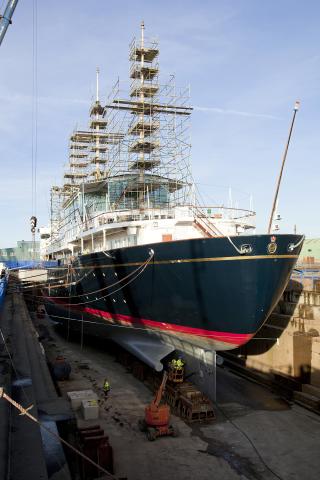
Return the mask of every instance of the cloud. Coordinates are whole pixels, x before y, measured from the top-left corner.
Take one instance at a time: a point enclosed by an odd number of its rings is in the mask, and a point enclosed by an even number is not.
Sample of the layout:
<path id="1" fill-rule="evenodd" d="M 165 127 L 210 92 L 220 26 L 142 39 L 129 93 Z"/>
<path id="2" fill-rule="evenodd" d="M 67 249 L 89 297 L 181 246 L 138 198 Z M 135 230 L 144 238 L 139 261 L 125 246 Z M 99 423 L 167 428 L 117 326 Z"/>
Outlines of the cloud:
<path id="1" fill-rule="evenodd" d="M 216 107 L 207 107 L 195 106 L 192 108 L 196 111 L 215 113 L 226 115 L 231 115 L 248 117 L 259 118 L 274 119 L 278 119 L 280 118 L 269 114 L 241 111 Z"/>

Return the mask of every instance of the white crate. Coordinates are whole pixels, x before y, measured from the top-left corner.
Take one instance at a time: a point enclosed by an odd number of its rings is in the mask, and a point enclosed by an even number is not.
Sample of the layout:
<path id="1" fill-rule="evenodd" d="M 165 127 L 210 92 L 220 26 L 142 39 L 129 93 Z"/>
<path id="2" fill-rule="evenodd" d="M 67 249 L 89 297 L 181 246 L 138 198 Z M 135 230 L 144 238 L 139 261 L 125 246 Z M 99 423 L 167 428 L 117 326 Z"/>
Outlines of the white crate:
<path id="1" fill-rule="evenodd" d="M 91 390 L 83 390 L 81 391 L 77 391 L 67 392 L 68 397 L 71 402 L 71 406 L 73 410 L 78 410 L 81 406 L 81 402 L 84 400 L 97 400 L 98 398 L 96 394 Z"/>
<path id="2" fill-rule="evenodd" d="M 81 405 L 82 412 L 84 420 L 91 420 L 98 419 L 99 417 L 99 408 L 98 401 L 93 399 L 91 400 L 82 400 Z"/>

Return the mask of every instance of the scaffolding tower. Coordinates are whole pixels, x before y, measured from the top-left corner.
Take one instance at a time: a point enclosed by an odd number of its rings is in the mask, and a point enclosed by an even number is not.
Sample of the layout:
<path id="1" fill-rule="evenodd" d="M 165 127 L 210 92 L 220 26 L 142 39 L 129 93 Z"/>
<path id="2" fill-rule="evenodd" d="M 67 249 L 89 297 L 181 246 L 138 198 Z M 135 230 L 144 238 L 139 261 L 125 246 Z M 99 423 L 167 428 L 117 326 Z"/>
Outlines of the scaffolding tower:
<path id="1" fill-rule="evenodd" d="M 51 227 L 52 237 L 59 238 L 69 223 L 85 226 L 86 218 L 95 208 L 85 205 L 85 192 L 93 192 L 98 185 L 104 185 L 110 211 L 129 210 L 142 213 L 146 210 L 150 212 L 159 211 L 167 216 L 174 207 L 193 204 L 193 184 L 190 167 L 190 156 L 189 119 L 192 109 L 189 104 L 190 97 L 189 88 L 176 88 L 174 75 L 164 84 L 159 83 L 159 48 L 157 40 L 145 38 L 144 22 L 142 22 L 140 39 L 134 38 L 129 47 L 130 53 L 129 88 L 118 79 L 112 89 L 105 106 L 102 106 L 99 95 L 99 69 L 96 73 L 96 95 L 89 112 L 89 129 L 75 129 L 70 136 L 69 151 L 69 158 L 62 187 L 53 187 L 51 191 Z M 78 211 L 67 212 L 76 196 L 79 198 Z"/>
<path id="2" fill-rule="evenodd" d="M 142 21 L 140 40 L 134 38 L 130 46 L 130 79 L 129 98 L 125 99 L 125 93 L 119 80 L 114 85 L 105 109 L 105 117 L 108 121 L 109 128 L 115 132 L 121 131 L 124 135 L 122 142 L 109 150 L 109 159 L 110 171 L 126 174 L 121 188 L 117 189 L 117 195 L 110 199 L 112 208 L 136 208 L 140 210 L 154 208 L 169 209 L 173 206 L 191 204 L 192 180 L 190 168 L 190 156 L 189 119 L 192 109 L 189 105 L 189 88 L 177 89 L 173 75 L 166 84 L 159 84 L 159 51 L 158 42 L 154 39 L 146 39 L 144 33 L 145 27 Z"/>
<path id="3" fill-rule="evenodd" d="M 70 195 L 79 190 L 81 186 L 84 182 L 94 182 L 103 180 L 107 178 L 108 148 L 108 144 L 117 143 L 123 138 L 122 134 L 109 133 L 107 130 L 107 121 L 103 116 L 104 110 L 100 102 L 99 95 L 99 70 L 97 67 L 96 78 L 96 98 L 90 109 L 89 130 L 75 130 L 70 136 L 68 169 L 64 173 L 65 183 L 63 187 L 64 192 Z"/>

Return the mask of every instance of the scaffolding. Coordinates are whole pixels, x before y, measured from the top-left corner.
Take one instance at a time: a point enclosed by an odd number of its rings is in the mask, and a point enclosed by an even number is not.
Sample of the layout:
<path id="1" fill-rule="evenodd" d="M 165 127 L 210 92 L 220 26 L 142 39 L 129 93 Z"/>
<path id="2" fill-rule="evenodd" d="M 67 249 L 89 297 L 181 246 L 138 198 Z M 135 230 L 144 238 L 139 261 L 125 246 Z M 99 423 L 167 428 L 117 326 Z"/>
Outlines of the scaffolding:
<path id="1" fill-rule="evenodd" d="M 109 163 L 113 176 L 114 187 L 110 192 L 110 200 L 111 208 L 148 210 L 153 209 L 169 210 L 175 206 L 191 204 L 192 180 L 190 168 L 190 156 L 189 119 L 192 109 L 189 105 L 189 88 L 178 89 L 175 84 L 175 79 L 172 75 L 166 84 L 159 84 L 159 51 L 158 42 L 154 39 L 146 39 L 144 33 L 144 23 L 142 22 L 140 39 L 134 38 L 130 46 L 129 58 L 131 63 L 129 73 L 130 78 L 129 95 L 126 99 L 125 88 L 119 80 L 114 85 L 105 108 L 105 117 L 111 131 L 124 133 L 124 137 L 120 144 L 109 148 Z"/>
<path id="2" fill-rule="evenodd" d="M 96 76 L 96 97 L 90 109 L 89 130 L 74 130 L 70 137 L 69 150 L 69 160 L 67 168 L 64 174 L 65 183 L 62 190 L 71 196 L 81 189 L 81 185 L 85 182 L 96 182 L 106 179 L 108 174 L 107 168 L 108 158 L 108 145 L 119 142 L 123 136 L 122 134 L 109 133 L 107 130 L 108 122 L 103 116 L 104 110 L 100 102 L 99 95 L 99 69 L 97 69 Z"/>
<path id="3" fill-rule="evenodd" d="M 52 186 L 50 190 L 50 229 L 51 241 L 53 242 L 57 241 L 60 227 L 61 229 L 62 214 L 63 212 L 62 207 L 65 198 L 68 194 L 65 189 L 58 186 Z"/>
<path id="4" fill-rule="evenodd" d="M 190 158 L 191 149 L 190 134 L 190 116 L 192 112 L 189 87 L 177 88 L 173 74 L 163 84 L 159 79 L 159 46 L 157 40 L 145 37 L 145 27 L 142 21 L 139 39 L 135 37 L 129 46 L 129 82 L 116 81 L 107 99 L 106 105 L 102 106 L 99 95 L 99 69 L 96 74 L 96 95 L 89 111 L 89 122 L 87 130 L 75 129 L 70 137 L 68 165 L 64 175 L 64 185 L 52 192 L 52 239 L 59 238 L 67 244 L 77 243 L 76 239 L 86 230 L 109 223 L 150 219 L 171 219 L 186 215 L 194 219 L 194 226 L 205 236 L 215 236 L 223 234 L 216 224 L 222 223 L 226 217 L 222 207 L 200 207 L 195 200 L 195 188 L 191 173 Z M 234 219 L 227 215 L 228 225 L 243 229 L 252 228 L 252 212 L 239 210 Z"/>

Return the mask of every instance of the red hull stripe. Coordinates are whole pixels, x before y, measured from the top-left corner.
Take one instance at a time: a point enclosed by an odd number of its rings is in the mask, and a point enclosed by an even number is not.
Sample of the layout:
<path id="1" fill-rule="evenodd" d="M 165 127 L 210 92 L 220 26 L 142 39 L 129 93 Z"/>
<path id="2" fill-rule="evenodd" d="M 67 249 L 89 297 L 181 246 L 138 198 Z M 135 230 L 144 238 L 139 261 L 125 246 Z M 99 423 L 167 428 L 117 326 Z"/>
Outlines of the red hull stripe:
<path id="1" fill-rule="evenodd" d="M 213 331 L 197 328 L 155 321 L 151 320 L 122 314 L 118 314 L 92 308 L 79 306 L 70 306 L 71 309 L 81 310 L 92 315 L 132 325 L 139 325 L 155 329 L 159 329 L 167 332 L 187 334 L 188 335 L 203 337 L 219 341 L 237 346 L 239 346 L 247 342 L 252 338 L 254 334 L 247 334 Z M 48 300 L 54 303 L 62 303 L 47 297 Z"/>

